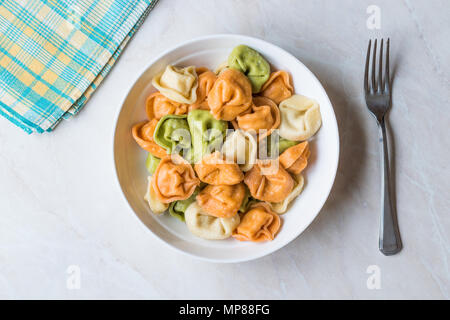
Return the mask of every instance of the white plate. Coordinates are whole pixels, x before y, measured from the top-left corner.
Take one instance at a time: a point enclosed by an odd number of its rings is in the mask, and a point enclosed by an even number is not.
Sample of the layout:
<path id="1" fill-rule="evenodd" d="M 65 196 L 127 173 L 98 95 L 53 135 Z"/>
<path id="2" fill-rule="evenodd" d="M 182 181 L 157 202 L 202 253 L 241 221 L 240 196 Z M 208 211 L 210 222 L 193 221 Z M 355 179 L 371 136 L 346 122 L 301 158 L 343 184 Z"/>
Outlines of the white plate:
<path id="1" fill-rule="evenodd" d="M 304 231 L 317 215 L 326 201 L 334 181 L 338 164 L 339 148 L 338 130 L 335 115 L 330 101 L 324 89 L 311 71 L 296 58 L 279 47 L 259 39 L 237 35 L 214 35 L 191 40 L 165 52 L 151 62 L 148 67 L 132 86 L 118 114 L 114 139 L 114 157 L 117 176 L 120 186 L 127 201 L 134 212 L 156 237 L 178 250 L 195 257 L 216 262 L 237 262 L 255 259 L 269 254 L 286 245 Z M 304 173 L 305 179 L 305 189 L 282 218 L 283 222 L 281 230 L 273 241 L 261 243 L 243 242 L 232 239 L 217 241 L 204 240 L 191 235 L 185 224 L 167 214 L 160 216 L 154 216 L 143 197 L 147 184 L 147 172 L 145 166 L 146 152 L 138 147 L 131 134 L 133 124 L 146 119 L 145 102 L 149 94 L 155 90 L 151 85 L 151 78 L 168 64 L 204 66 L 214 69 L 226 59 L 232 48 L 240 44 L 245 44 L 260 52 L 276 70 L 287 70 L 292 76 L 295 92 L 312 98 L 319 101 L 323 125 L 311 143 L 311 154 L 310 163 Z"/>

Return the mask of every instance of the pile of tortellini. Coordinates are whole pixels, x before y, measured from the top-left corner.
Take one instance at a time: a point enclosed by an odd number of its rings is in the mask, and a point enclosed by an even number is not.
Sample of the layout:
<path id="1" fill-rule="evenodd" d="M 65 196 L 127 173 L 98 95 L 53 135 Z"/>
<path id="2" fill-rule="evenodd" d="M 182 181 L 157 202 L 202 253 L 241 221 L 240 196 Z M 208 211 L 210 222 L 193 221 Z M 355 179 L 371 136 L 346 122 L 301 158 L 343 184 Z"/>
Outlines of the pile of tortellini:
<path id="1" fill-rule="evenodd" d="M 273 240 L 279 231 L 282 223 L 280 215 L 287 211 L 289 203 L 301 193 L 304 183 L 302 172 L 306 167 L 310 153 L 308 139 L 316 133 L 321 125 L 321 116 L 318 103 L 310 98 L 295 94 L 290 75 L 285 70 L 272 71 L 268 62 L 256 50 L 244 45 L 239 45 L 233 49 L 226 62 L 214 72 L 204 67 L 178 67 L 170 65 L 152 79 L 152 84 L 158 91 L 150 95 L 146 102 L 146 113 L 149 119 L 132 127 L 132 134 L 139 146 L 148 152 L 146 167 L 150 174 L 145 198 L 154 214 L 162 214 L 166 212 L 184 222 L 191 233 L 205 239 L 225 239 L 233 236 L 236 240 L 259 242 Z"/>

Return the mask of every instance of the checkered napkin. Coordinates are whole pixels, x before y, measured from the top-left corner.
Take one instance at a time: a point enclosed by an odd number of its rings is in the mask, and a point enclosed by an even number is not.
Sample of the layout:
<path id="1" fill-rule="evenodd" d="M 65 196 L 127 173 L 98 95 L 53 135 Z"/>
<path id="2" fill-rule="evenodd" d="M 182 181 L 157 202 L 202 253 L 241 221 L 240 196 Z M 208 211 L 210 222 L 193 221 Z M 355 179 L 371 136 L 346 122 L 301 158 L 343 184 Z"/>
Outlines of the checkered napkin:
<path id="1" fill-rule="evenodd" d="M 136 31 L 158 0 L 0 0 L 0 114 L 29 133 L 50 131 L 63 119 L 68 119 L 81 109 L 109 71 L 127 43 Z"/>

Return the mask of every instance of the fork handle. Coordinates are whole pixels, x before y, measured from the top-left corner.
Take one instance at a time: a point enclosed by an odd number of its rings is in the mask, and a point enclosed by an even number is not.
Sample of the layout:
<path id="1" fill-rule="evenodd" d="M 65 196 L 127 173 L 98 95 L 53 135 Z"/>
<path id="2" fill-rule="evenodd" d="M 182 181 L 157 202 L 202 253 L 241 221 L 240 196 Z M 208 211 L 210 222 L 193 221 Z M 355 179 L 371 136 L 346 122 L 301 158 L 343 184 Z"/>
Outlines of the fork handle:
<path id="1" fill-rule="evenodd" d="M 379 130 L 381 163 L 382 175 L 381 179 L 382 209 L 380 224 L 379 239 L 379 250 L 385 255 L 393 255 L 399 252 L 402 248 L 402 244 L 399 231 L 395 207 L 393 204 L 393 197 L 391 191 L 390 178 L 389 163 L 388 148 L 387 143 L 385 122 L 383 117 L 379 123 Z"/>

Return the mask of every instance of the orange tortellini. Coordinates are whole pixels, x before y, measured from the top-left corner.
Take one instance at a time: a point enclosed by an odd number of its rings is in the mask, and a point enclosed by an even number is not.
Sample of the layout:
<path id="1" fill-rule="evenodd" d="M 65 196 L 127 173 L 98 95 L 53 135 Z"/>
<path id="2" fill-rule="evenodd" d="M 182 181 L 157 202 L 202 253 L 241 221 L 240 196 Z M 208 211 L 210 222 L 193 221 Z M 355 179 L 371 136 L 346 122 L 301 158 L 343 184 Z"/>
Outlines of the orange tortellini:
<path id="1" fill-rule="evenodd" d="M 290 76 L 286 71 L 281 70 L 272 73 L 267 81 L 263 86 L 260 95 L 268 98 L 275 102 L 278 105 L 284 100 L 292 96 L 294 89 L 291 83 Z"/>
<path id="2" fill-rule="evenodd" d="M 252 196 L 253 197 L 258 200 L 270 202 L 282 202 L 290 193 L 294 186 L 294 181 L 290 174 L 275 160 L 258 160 L 251 170 L 246 173 L 244 180 L 244 182 L 248 187 Z"/>
<path id="3" fill-rule="evenodd" d="M 233 120 L 238 116 L 246 111 L 251 107 L 252 101 L 252 88 L 250 82 L 244 74 L 239 71 L 232 69 L 226 69 L 219 74 L 219 75 L 208 95 L 208 102 L 211 112 L 216 119 L 229 121 Z"/>
<path id="4" fill-rule="evenodd" d="M 273 203 L 269 203 L 270 206 L 273 211 L 278 214 L 284 214 L 293 200 L 300 195 L 303 189 L 304 184 L 304 180 L 303 175 L 300 174 L 293 176 L 294 180 L 294 187 L 289 195 L 281 202 Z"/>
<path id="5" fill-rule="evenodd" d="M 241 115 L 237 117 L 235 121 L 233 121 L 233 125 L 235 128 L 239 128 L 245 131 L 255 131 L 258 135 L 259 140 L 271 134 L 273 130 L 277 128 L 280 124 L 280 111 L 276 104 L 271 100 L 267 98 L 263 97 L 254 97 L 253 100 L 252 109 Z"/>
<path id="6" fill-rule="evenodd" d="M 195 164 L 194 168 L 198 176 L 201 181 L 213 185 L 233 185 L 237 184 L 243 180 L 244 176 L 238 165 L 232 162 L 225 160 L 220 152 L 217 151 L 213 153 L 204 157 L 200 163 Z"/>
<path id="7" fill-rule="evenodd" d="M 159 120 L 164 116 L 169 114 L 173 114 L 178 115 L 186 114 L 188 110 L 188 104 L 181 103 L 171 100 L 159 92 L 155 92 L 149 96 L 146 102 L 146 112 L 149 119 L 155 119 Z"/>
<path id="8" fill-rule="evenodd" d="M 213 216 L 223 218 L 230 218 L 237 214 L 246 194 L 244 183 L 240 183 L 235 185 L 209 185 L 202 190 L 196 197 L 197 202 L 202 209 L 207 213 Z"/>
<path id="9" fill-rule="evenodd" d="M 281 226 L 281 219 L 277 214 L 273 212 L 268 204 L 263 202 L 259 202 L 250 206 L 249 210 L 243 216 L 240 223 L 235 230 L 232 235 L 236 239 L 240 241 L 251 241 L 255 242 L 270 241 L 274 239 Z"/>
<path id="10" fill-rule="evenodd" d="M 139 145 L 140 147 L 149 152 L 153 155 L 159 158 L 166 156 L 166 150 L 160 146 L 154 141 L 153 137 L 156 126 L 158 122 L 155 118 L 150 121 L 145 121 L 137 124 L 133 126 L 132 131 L 132 135 L 135 140 Z"/>
<path id="11" fill-rule="evenodd" d="M 306 167 L 308 162 L 307 161 L 310 154 L 309 145 L 307 141 L 304 142 L 289 148 L 282 153 L 279 157 L 279 161 L 282 166 L 289 172 L 296 175 L 302 172 Z"/>
<path id="12" fill-rule="evenodd" d="M 191 165 L 179 155 L 166 155 L 159 164 L 152 178 L 152 186 L 158 200 L 164 203 L 169 203 L 175 201 L 188 199 L 194 192 L 196 188 L 201 183 L 195 175 L 194 171 Z"/>
<path id="13" fill-rule="evenodd" d="M 195 103 L 189 106 L 189 110 L 200 109 L 205 110 L 209 110 L 209 106 L 207 97 L 213 86 L 217 78 L 215 73 L 206 68 L 202 67 L 203 68 L 197 68 L 196 72 L 198 76 L 197 99 Z"/>

